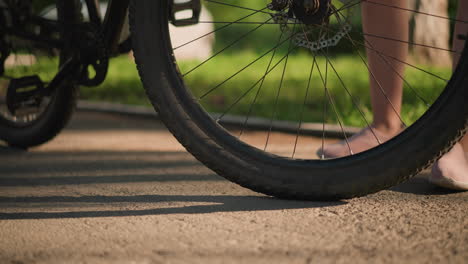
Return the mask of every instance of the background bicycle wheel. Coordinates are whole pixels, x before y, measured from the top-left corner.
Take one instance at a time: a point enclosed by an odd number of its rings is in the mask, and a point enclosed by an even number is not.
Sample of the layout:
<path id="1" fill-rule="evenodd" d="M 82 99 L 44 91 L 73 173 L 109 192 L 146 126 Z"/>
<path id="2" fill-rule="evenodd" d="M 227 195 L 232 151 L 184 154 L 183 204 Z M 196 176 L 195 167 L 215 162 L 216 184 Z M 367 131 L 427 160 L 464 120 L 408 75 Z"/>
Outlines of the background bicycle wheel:
<path id="1" fill-rule="evenodd" d="M 43 96 L 38 92 L 49 85 L 57 74 L 60 67 L 70 56 L 69 41 L 71 32 L 64 25 L 73 25 L 82 18 L 79 12 L 81 5 L 79 1 L 62 2 L 58 0 L 57 7 L 59 16 L 54 19 L 47 19 L 41 15 L 41 8 L 31 1 L 6 1 L 0 3 L 0 38 L 2 50 L 2 55 L 5 59 L 0 77 L 0 139 L 4 140 L 9 144 L 16 147 L 25 148 L 42 144 L 56 136 L 67 123 L 74 109 L 77 96 L 77 88 L 73 80 L 68 79 L 57 84 L 54 91 Z M 26 92 L 36 92 L 35 96 L 29 96 L 27 100 L 23 100 L 15 110 L 8 106 L 8 90 L 15 82 L 23 83 L 17 91 Z"/>

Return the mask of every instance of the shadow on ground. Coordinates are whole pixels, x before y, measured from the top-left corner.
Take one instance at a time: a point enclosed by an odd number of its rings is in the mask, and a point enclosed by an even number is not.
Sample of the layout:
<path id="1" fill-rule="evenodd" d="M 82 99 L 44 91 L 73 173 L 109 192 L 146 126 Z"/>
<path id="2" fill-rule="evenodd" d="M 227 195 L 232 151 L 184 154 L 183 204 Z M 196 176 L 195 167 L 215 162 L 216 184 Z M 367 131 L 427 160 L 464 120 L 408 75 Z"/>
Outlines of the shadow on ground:
<path id="1" fill-rule="evenodd" d="M 94 151 L 67 149 L 53 150 L 47 148 L 29 152 L 0 145 L 0 188 L 8 192 L 0 195 L 0 219 L 43 219 L 158 215 L 177 214 L 202 214 L 220 212 L 265 211 L 325 207 L 345 205 L 346 201 L 326 202 L 312 202 L 280 200 L 264 196 L 253 196 L 251 192 L 245 191 L 246 195 L 217 195 L 221 191 L 200 195 L 177 195 L 183 193 L 178 184 L 182 182 L 191 182 L 211 190 L 215 184 L 229 186 L 227 182 L 206 168 L 185 151 L 157 151 L 144 149 L 127 151 Z M 106 116 L 81 115 L 81 122 L 72 123 L 66 130 L 71 131 L 100 130 L 115 130 L 121 128 L 125 131 L 129 129 L 166 131 L 163 137 L 171 136 L 161 124 L 144 120 L 135 120 Z M 438 195 L 453 193 L 436 187 L 426 181 L 427 174 L 422 174 L 394 188 L 390 191 L 419 195 Z M 105 184 L 122 184 L 132 190 L 125 197 L 112 192 L 107 195 L 91 195 L 82 191 L 93 185 L 109 186 Z M 141 195 L 134 184 L 139 183 L 143 186 L 152 182 L 169 183 L 173 182 L 175 195 L 161 192 L 157 195 Z M 76 191 L 73 197 L 66 192 L 52 196 L 49 191 L 56 186 L 71 188 Z M 29 190 L 41 189 L 38 193 L 28 195 Z M 174 207 L 169 204 L 183 202 L 183 206 Z M 24 194 L 16 195 L 21 189 Z M 38 187 L 33 189 L 28 189 L 24 187 Z M 194 205 L 189 203 L 206 203 Z"/>
<path id="2" fill-rule="evenodd" d="M 0 168 L 0 188 L 6 188 L 39 187 L 48 189 L 60 186 L 75 186 L 81 188 L 97 184 L 129 184 L 138 183 L 167 182 L 199 182 L 207 185 L 226 181 L 207 169 L 186 152 L 170 151 L 128 151 L 124 152 L 112 151 L 91 151 L 79 152 L 53 151 L 27 152 L 4 147 L 0 147 L 0 157 L 5 161 Z M 324 207 L 342 205 L 346 202 L 313 202 L 280 200 L 265 196 L 239 195 L 153 195 L 103 196 L 30 196 L 14 197 L 0 196 L 0 219 L 44 219 L 67 218 L 104 217 L 178 214 L 202 214 L 220 212 L 261 211 Z M 190 203 L 210 203 L 206 205 L 187 205 L 180 207 L 166 207 L 173 202 Z M 177 173 L 181 170 L 194 170 L 198 173 Z M 90 210 L 89 207 L 107 207 L 104 210 Z M 128 207 L 133 209 L 120 209 Z M 185 192 L 181 188 L 180 193 Z"/>
<path id="3" fill-rule="evenodd" d="M 280 200 L 268 197 L 244 196 L 239 196 L 197 195 L 193 196 L 187 195 L 146 195 L 138 196 L 87 196 L 77 197 L 61 196 L 39 197 L 0 197 L 0 207 L 4 208 L 9 206 L 28 205 L 36 203 L 54 203 L 60 205 L 64 203 L 70 204 L 97 203 L 107 204 L 112 203 L 130 203 L 134 204 L 139 203 L 152 204 L 164 202 L 193 202 L 214 203 L 210 205 L 194 205 L 179 207 L 136 210 L 77 211 L 71 212 L 30 212 L 8 213 L 0 213 L 0 219 L 41 219 L 64 218 L 105 217 L 157 215 L 178 214 L 202 214 L 220 212 L 264 211 L 327 207 L 342 205 L 347 203 L 338 201 L 334 202 L 308 202 L 302 201 Z"/>
<path id="4" fill-rule="evenodd" d="M 0 158 L 5 161 L 0 168 L 0 187 L 43 186 L 68 185 L 118 183 L 153 182 L 188 181 L 220 181 L 224 180 L 207 169 L 205 173 L 200 174 L 180 173 L 157 173 L 162 170 L 167 172 L 166 169 L 204 167 L 189 154 L 181 151 L 166 152 L 150 151 L 128 151 L 124 152 L 112 151 L 95 151 L 73 152 L 60 151 L 40 152 L 31 152 L 0 146 Z M 423 195 L 434 195 L 449 194 L 454 192 L 433 185 L 426 180 L 430 172 L 425 172 L 404 183 L 389 189 L 396 192 L 409 193 Z M 104 176 L 92 176 L 97 171 L 110 173 Z M 133 170 L 144 171 L 149 173 L 131 173 Z M 130 174 L 121 173 L 112 176 L 112 172 L 126 172 Z M 69 172 L 73 172 L 74 176 L 68 176 Z M 25 174 L 29 177 L 16 177 Z M 53 177 L 47 176 L 51 174 L 58 175 Z M 18 160 L 23 161 L 19 164 Z"/>
<path id="5" fill-rule="evenodd" d="M 207 169 L 203 173 L 194 175 L 187 173 L 177 173 L 182 170 L 188 171 L 192 168 L 205 168 L 189 154 L 185 152 L 151 151 L 96 151 L 72 152 L 60 151 L 28 152 L 13 150 L 6 148 L 0 148 L 0 157 L 3 161 L 0 170 L 0 187 L 31 186 L 73 185 L 84 184 L 152 182 L 185 181 L 215 181 L 223 179 Z"/>

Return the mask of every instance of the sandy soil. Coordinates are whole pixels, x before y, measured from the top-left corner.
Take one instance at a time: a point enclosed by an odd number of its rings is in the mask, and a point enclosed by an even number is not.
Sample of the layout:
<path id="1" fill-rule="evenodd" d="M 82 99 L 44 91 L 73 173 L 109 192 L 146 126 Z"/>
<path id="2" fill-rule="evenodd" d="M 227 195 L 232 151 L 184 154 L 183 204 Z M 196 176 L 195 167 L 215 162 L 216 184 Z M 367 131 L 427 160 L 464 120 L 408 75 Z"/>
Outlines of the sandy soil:
<path id="1" fill-rule="evenodd" d="M 442 190 L 427 183 L 423 174 L 400 186 L 366 197 L 336 202 L 282 201 L 246 190 L 219 177 L 199 163 L 178 144 L 161 124 L 153 120 L 104 114 L 77 113 L 69 127 L 52 142 L 26 152 L 0 147 L 0 263 L 364 263 L 466 263 L 468 259 L 468 193 L 455 193 Z M 290 145 L 288 137 L 275 134 L 277 147 L 281 149 L 281 141 Z M 319 144 L 318 140 L 308 139 L 313 144 Z M 260 135 L 251 133 L 253 140 Z"/>

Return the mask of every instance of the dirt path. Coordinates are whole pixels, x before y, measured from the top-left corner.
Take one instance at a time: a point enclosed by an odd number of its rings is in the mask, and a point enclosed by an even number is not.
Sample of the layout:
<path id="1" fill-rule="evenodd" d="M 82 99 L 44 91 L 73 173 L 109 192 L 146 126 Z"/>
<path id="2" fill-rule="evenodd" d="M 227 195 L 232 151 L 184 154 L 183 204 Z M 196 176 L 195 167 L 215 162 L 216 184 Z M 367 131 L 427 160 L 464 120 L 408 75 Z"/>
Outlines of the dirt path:
<path id="1" fill-rule="evenodd" d="M 466 263 L 468 259 L 468 193 L 451 193 L 429 185 L 422 175 L 403 185 L 367 197 L 337 202 L 282 201 L 249 191 L 220 178 L 195 160 L 177 143 L 161 124 L 150 120 L 103 114 L 78 113 L 69 127 L 54 141 L 28 152 L 17 151 L 0 146 L 0 263 L 353 263 L 360 262 L 383 263 Z"/>

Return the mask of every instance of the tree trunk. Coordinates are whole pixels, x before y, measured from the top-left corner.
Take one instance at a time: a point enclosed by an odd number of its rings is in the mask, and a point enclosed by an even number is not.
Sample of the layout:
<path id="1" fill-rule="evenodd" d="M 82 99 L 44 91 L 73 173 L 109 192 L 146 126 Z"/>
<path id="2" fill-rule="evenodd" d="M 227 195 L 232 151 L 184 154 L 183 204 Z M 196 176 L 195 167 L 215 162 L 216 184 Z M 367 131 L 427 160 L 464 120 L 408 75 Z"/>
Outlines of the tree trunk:
<path id="1" fill-rule="evenodd" d="M 451 54 L 448 51 L 440 50 L 441 49 L 450 49 L 450 25 L 449 20 L 436 17 L 426 14 L 430 14 L 444 17 L 448 17 L 448 0 L 416 0 L 416 7 L 413 7 L 422 13 L 416 13 L 414 17 L 415 27 L 414 25 L 413 42 L 424 46 L 413 45 L 413 54 L 417 63 L 445 66 L 450 66 L 452 62 Z M 430 48 L 432 47 L 441 48 L 439 49 Z"/>

